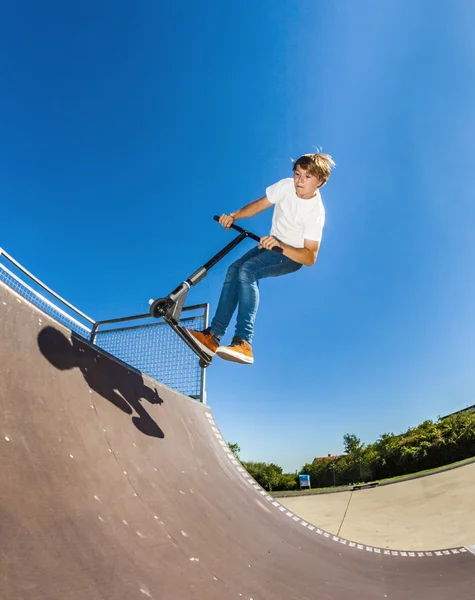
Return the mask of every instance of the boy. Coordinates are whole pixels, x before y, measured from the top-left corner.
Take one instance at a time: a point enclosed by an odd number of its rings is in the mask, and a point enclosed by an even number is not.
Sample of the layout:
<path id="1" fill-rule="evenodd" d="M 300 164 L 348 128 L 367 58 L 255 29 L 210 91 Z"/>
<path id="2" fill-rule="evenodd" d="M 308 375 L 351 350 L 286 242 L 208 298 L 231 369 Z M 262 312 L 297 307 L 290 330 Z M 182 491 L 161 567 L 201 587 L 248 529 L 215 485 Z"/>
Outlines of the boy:
<path id="1" fill-rule="evenodd" d="M 260 245 L 248 252 L 230 266 L 225 279 L 217 309 L 210 327 L 202 331 L 188 330 L 203 351 L 212 356 L 216 354 L 224 359 L 250 365 L 254 362 L 251 344 L 254 334 L 254 326 L 259 300 L 259 280 L 268 277 L 277 277 L 296 272 L 304 265 L 311 266 L 315 263 L 320 245 L 325 218 L 325 210 L 318 190 L 326 183 L 335 164 L 328 154 L 304 154 L 293 165 L 293 177 L 281 180 L 266 189 L 266 195 L 233 213 L 221 215 L 219 222 L 226 230 L 239 219 L 252 217 L 273 206 L 274 211 L 270 235 L 260 239 Z M 230 346 L 221 346 L 220 342 L 237 307 L 238 311 L 235 333 Z M 284 249 L 282 254 L 270 251 L 275 245 Z"/>

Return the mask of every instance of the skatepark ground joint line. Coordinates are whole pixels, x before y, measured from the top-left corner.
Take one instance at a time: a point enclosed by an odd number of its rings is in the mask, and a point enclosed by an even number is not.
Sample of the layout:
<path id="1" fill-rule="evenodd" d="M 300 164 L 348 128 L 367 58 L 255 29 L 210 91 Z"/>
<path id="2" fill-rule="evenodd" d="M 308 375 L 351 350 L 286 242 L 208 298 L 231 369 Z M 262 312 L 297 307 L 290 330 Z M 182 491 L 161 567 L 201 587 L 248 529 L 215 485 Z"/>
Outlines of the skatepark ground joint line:
<path id="1" fill-rule="evenodd" d="M 349 507 L 354 492 L 353 491 L 350 493 L 350 497 L 348 501 L 347 506 L 346 508 L 340 524 L 339 528 L 337 532 L 337 536 L 340 536 L 340 532 L 346 517 Z"/>

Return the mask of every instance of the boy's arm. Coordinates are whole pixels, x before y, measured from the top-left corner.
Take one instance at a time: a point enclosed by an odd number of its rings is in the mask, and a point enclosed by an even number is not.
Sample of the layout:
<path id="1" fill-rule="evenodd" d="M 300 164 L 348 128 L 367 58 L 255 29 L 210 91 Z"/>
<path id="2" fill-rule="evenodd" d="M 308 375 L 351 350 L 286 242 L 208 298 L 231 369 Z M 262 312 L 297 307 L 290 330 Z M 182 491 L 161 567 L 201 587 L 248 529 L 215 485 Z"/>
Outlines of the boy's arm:
<path id="1" fill-rule="evenodd" d="M 260 239 L 260 248 L 265 248 L 270 250 L 277 245 L 283 248 L 283 255 L 297 262 L 306 266 L 312 266 L 316 261 L 320 245 L 320 242 L 304 239 L 304 248 L 297 248 L 276 240 L 273 236 L 266 236 Z"/>
<path id="2" fill-rule="evenodd" d="M 225 229 L 229 229 L 236 220 L 252 217 L 260 213 L 274 205 L 267 199 L 267 195 L 261 198 L 252 202 L 235 212 L 229 214 L 225 214 L 220 217 L 219 222 Z"/>

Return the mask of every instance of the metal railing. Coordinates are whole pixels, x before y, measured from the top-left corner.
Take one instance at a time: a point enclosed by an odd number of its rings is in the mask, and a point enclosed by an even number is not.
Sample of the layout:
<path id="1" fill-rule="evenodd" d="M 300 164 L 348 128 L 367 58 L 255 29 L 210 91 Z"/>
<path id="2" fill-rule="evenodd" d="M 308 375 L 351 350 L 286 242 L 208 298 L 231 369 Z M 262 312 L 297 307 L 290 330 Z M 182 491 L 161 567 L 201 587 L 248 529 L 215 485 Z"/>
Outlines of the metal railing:
<path id="1" fill-rule="evenodd" d="M 90 324 L 95 323 L 92 319 L 77 309 L 71 304 L 63 299 L 46 285 L 28 271 L 0 247 L 0 259 L 5 258 L 10 264 L 8 269 L 4 264 L 0 263 L 0 281 L 2 281 L 24 298 L 39 308 L 62 324 L 81 336 L 88 339 L 90 331 Z M 67 308 L 77 316 L 74 317 L 58 306 L 34 289 L 33 284 L 49 293 L 52 298 L 59 301 Z M 10 269 L 14 267 L 31 280 L 30 285 Z M 76 317 L 79 317 L 86 322 L 81 323 Z"/>
<path id="2" fill-rule="evenodd" d="M 0 247 L 0 255 L 4 257 L 12 264 L 29 278 L 46 291 L 75 313 L 83 318 L 90 323 L 94 325 L 94 320 L 90 318 L 59 295 L 47 286 L 19 263 L 3 249 Z"/>
<path id="3" fill-rule="evenodd" d="M 30 272 L 4 250 L 0 247 L 0 258 L 9 262 L 9 268 L 0 261 L 0 280 L 55 320 L 109 354 L 137 370 L 184 394 L 202 402 L 206 402 L 206 376 L 205 369 L 200 367 L 198 359 L 185 344 L 163 321 L 151 318 L 149 313 L 127 317 L 96 321 L 72 305 Z M 204 329 L 208 323 L 208 304 L 201 304 L 182 308 L 191 315 L 179 320 L 183 326 L 192 329 Z M 148 321 L 135 325 L 122 325 L 129 321 Z M 15 273 L 13 269 L 17 270 L 28 279 L 28 284 L 22 277 Z M 50 295 L 51 300 L 44 296 L 39 289 Z M 199 313 L 191 316 L 192 312 Z"/>

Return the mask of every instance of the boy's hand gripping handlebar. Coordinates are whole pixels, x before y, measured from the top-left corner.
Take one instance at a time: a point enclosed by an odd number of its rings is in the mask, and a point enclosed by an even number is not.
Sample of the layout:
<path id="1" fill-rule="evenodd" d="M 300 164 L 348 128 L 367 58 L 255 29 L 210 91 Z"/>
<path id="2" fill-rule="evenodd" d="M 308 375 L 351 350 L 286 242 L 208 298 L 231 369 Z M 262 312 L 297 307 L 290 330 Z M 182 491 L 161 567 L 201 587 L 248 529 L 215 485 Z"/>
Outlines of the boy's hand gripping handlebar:
<path id="1" fill-rule="evenodd" d="M 261 237 L 260 239 L 257 235 L 238 226 L 233 223 L 230 227 L 231 228 L 248 237 L 258 242 L 260 242 Z M 279 246 L 274 246 L 271 250 L 275 252 L 281 254 L 283 253 L 283 249 Z M 215 221 L 219 222 L 220 217 L 215 215 L 214 217 L 213 217 Z"/>

